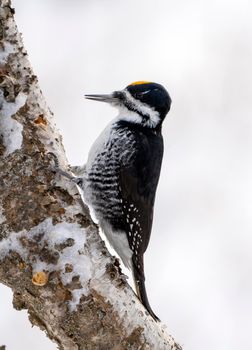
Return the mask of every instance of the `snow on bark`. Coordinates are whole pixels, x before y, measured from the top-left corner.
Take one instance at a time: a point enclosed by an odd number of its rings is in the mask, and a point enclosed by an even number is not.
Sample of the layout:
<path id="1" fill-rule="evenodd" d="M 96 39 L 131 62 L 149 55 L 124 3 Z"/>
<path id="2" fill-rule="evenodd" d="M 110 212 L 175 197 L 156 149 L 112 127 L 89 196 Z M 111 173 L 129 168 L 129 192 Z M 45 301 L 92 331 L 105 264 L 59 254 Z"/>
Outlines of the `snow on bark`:
<path id="1" fill-rule="evenodd" d="M 51 339 L 57 343 L 60 349 L 160 349 L 175 350 L 180 349 L 179 345 L 168 335 L 164 325 L 154 322 L 126 282 L 121 272 L 117 259 L 111 257 L 99 235 L 97 226 L 91 220 L 88 209 L 83 203 L 75 185 L 56 174 L 51 168 L 52 160 L 50 152 L 56 154 L 62 168 L 67 167 L 67 162 L 59 134 L 54 125 L 52 115 L 46 104 L 28 60 L 13 18 L 13 11 L 8 0 L 0 0 L 0 140 L 0 281 L 11 287 L 14 292 L 13 306 L 17 309 L 28 309 L 30 321 L 46 332 Z"/>
<path id="2" fill-rule="evenodd" d="M 9 43 L 10 42 L 6 42 L 4 43 L 3 43 L 1 52 L 0 53 L 0 64 L 2 64 L 6 63 L 8 56 L 12 53 L 14 53 L 14 46 Z"/>
<path id="3" fill-rule="evenodd" d="M 0 116 L 1 114 L 0 122 L 0 126 L 1 134 L 6 151 L 5 152 L 5 156 L 10 154 L 21 147 L 23 138 L 22 135 L 23 125 L 18 122 L 12 118 L 20 108 L 24 106 L 27 97 L 24 93 L 19 93 L 14 102 L 9 102 L 5 101 L 2 90 L 0 93 Z"/>

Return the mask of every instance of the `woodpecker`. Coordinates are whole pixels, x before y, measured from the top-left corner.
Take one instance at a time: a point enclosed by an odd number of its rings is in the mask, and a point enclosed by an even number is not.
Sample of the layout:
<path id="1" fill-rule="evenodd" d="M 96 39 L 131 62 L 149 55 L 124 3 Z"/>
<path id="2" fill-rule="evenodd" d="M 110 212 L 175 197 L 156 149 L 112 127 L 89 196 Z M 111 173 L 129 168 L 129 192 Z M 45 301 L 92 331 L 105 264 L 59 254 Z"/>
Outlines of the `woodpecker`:
<path id="1" fill-rule="evenodd" d="M 159 320 L 150 307 L 145 288 L 144 255 L 148 245 L 152 228 L 154 201 L 159 178 L 163 154 L 163 139 L 161 131 L 164 119 L 170 109 L 171 99 L 167 91 L 162 85 L 153 82 L 139 81 L 128 85 L 125 89 L 105 95 L 85 95 L 86 99 L 110 103 L 119 110 L 119 114 L 105 129 L 97 139 L 91 148 L 85 168 L 77 183 L 82 188 L 85 202 L 92 208 L 99 225 L 111 245 L 120 257 L 125 266 L 129 268 L 132 272 L 137 295 L 144 306 L 155 320 Z"/>

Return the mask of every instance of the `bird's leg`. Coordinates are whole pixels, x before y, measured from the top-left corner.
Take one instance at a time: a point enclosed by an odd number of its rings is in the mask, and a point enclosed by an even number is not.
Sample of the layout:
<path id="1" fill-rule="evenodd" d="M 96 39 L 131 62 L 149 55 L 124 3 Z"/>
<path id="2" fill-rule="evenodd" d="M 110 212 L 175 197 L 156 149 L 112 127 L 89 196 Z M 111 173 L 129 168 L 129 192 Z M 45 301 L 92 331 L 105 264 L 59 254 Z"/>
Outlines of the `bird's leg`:
<path id="1" fill-rule="evenodd" d="M 71 172 L 77 176 L 82 177 L 84 176 L 85 170 L 86 165 L 82 165 L 84 166 L 70 166 L 70 168 Z"/>
<path id="2" fill-rule="evenodd" d="M 59 162 L 57 157 L 54 153 L 50 152 L 48 154 L 52 157 L 54 161 L 54 165 L 52 166 L 51 167 L 52 170 L 61 175 L 65 177 L 76 184 L 80 187 L 82 187 L 83 182 L 83 178 L 81 177 L 75 176 L 70 173 L 63 170 L 59 167 Z M 71 167 L 71 169 L 76 169 L 79 167 Z"/>

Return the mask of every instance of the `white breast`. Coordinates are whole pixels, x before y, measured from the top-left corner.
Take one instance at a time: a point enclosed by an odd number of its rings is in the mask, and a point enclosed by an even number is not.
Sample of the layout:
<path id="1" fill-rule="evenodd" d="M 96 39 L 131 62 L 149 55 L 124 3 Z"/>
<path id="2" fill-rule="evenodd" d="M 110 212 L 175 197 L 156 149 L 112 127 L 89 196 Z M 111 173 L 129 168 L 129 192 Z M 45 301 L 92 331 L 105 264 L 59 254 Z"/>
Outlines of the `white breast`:
<path id="1" fill-rule="evenodd" d="M 111 136 L 112 127 L 115 121 L 114 119 L 102 132 L 93 144 L 89 152 L 86 167 L 86 171 L 88 172 L 91 168 L 94 161 L 98 154 L 102 151 L 109 140 Z"/>

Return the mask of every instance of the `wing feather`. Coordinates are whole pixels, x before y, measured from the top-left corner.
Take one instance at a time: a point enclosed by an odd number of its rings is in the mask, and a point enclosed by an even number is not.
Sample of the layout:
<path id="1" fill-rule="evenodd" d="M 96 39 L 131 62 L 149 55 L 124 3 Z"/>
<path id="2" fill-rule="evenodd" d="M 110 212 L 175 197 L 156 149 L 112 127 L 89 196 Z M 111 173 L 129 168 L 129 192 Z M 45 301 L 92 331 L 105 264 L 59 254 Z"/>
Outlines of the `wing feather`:
<path id="1" fill-rule="evenodd" d="M 138 138 L 134 148 L 134 153 L 131 157 L 130 161 L 123 159 L 121 160 L 119 180 L 120 184 L 121 194 L 124 206 L 123 205 L 126 229 L 128 233 L 128 239 L 130 247 L 133 251 L 133 262 L 138 271 L 144 271 L 143 266 L 143 261 L 142 257 L 147 248 L 149 241 L 151 232 L 153 217 L 153 210 L 157 185 L 158 183 L 163 153 L 163 142 L 161 134 L 146 135 L 142 134 Z"/>

